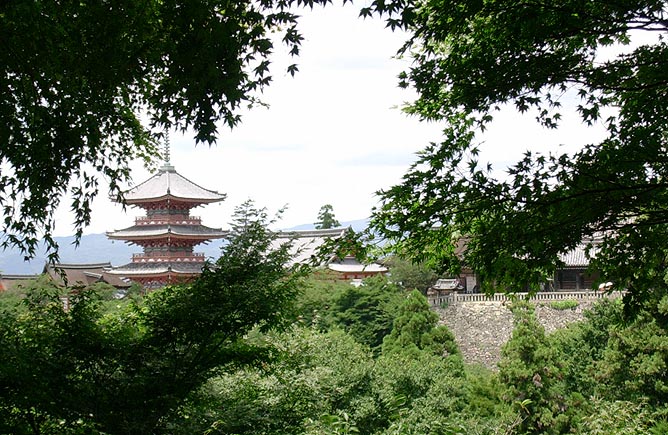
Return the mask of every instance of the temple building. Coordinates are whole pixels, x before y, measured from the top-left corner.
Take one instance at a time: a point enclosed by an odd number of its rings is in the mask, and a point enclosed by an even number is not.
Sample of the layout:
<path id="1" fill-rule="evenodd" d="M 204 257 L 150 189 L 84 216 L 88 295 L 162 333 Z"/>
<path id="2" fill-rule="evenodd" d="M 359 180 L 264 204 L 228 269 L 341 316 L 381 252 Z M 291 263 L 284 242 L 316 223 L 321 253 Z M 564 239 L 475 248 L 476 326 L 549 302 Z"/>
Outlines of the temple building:
<path id="1" fill-rule="evenodd" d="M 348 232 L 353 232 L 352 228 L 340 228 L 325 229 L 280 231 L 272 246 L 277 247 L 289 239 L 292 243 L 292 264 L 307 263 L 312 263 L 317 257 L 319 249 L 330 239 L 335 240 L 345 237 Z M 363 279 L 378 275 L 384 275 L 388 273 L 388 268 L 378 263 L 371 263 L 363 264 L 352 255 L 347 255 L 343 258 L 338 258 L 331 254 L 328 258 L 323 258 L 319 266 L 322 270 L 327 270 L 338 280 L 347 281 L 356 286 L 361 285 Z"/>
<path id="2" fill-rule="evenodd" d="M 205 261 L 205 254 L 193 252 L 195 246 L 216 239 L 225 237 L 226 232 L 218 228 L 212 228 L 202 225 L 201 218 L 190 215 L 190 210 L 195 207 L 225 200 L 226 195 L 203 188 L 180 175 L 168 161 L 151 178 L 129 190 L 124 195 L 126 204 L 144 209 L 146 216 L 136 218 L 134 225 L 124 229 L 106 233 L 110 239 L 120 240 L 143 247 L 143 252 L 134 254 L 130 263 L 112 269 L 110 273 L 124 277 L 141 284 L 146 288 L 156 288 L 172 283 L 185 282 L 200 274 Z"/>
<path id="3" fill-rule="evenodd" d="M 112 267 L 111 262 L 80 264 L 66 264 L 64 263 L 54 264 L 46 262 L 42 273 L 46 275 L 58 286 L 63 287 L 89 286 L 98 283 L 106 283 L 120 290 L 125 290 L 132 285 L 120 277 L 109 272 Z"/>

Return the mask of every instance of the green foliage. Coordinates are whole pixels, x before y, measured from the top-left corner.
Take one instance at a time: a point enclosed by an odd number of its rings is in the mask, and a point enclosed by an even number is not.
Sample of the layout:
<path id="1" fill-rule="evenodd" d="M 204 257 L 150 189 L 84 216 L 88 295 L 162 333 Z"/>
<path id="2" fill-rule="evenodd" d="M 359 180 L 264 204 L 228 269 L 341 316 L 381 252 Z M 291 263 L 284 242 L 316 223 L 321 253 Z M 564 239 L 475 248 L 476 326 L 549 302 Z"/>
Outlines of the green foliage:
<path id="1" fill-rule="evenodd" d="M 467 365 L 465 368 L 466 382 L 470 399 L 468 400 L 466 413 L 476 416 L 490 418 L 498 418 L 501 420 L 508 417 L 510 407 L 503 400 L 504 389 L 500 382 L 498 373 L 484 367 L 475 365 Z"/>
<path id="2" fill-rule="evenodd" d="M 319 333 L 315 328 L 296 327 L 287 333 L 271 334 L 261 339 L 273 344 L 272 358 L 260 364 L 224 374 L 208 384 L 181 408 L 178 419 L 171 420 L 171 434 L 201 433 L 276 434 L 312 434 L 362 433 L 391 435 L 454 434 L 524 434 L 660 433 L 665 427 L 665 409 L 658 401 L 652 402 L 640 397 L 622 400 L 616 396 L 628 396 L 628 387 L 605 375 L 606 356 L 614 349 L 614 334 L 623 329 L 621 300 L 601 300 L 585 313 L 586 319 L 547 337 L 533 315 L 531 305 L 517 302 L 513 307 L 516 325 L 513 336 L 504 349 L 499 373 L 479 367 L 468 366 L 425 350 L 386 352 L 375 358 L 349 335 L 340 330 Z"/>
<path id="3" fill-rule="evenodd" d="M 553 301 L 549 303 L 549 307 L 555 310 L 570 310 L 575 308 L 579 306 L 579 302 L 577 300 L 569 299 L 564 299 L 566 300 Z"/>
<path id="4" fill-rule="evenodd" d="M 485 291 L 537 289 L 559 267 L 559 254 L 595 237 L 603 239 L 597 247 L 595 268 L 619 287 L 630 289 L 627 309 L 656 293 L 666 294 L 666 250 L 668 234 L 665 181 L 668 177 L 664 156 L 668 138 L 664 121 L 668 116 L 666 69 L 668 47 L 666 43 L 665 0 L 624 1 L 611 3 L 546 0 L 540 2 L 470 1 L 410 2 L 393 0 L 372 2 L 362 14 L 385 14 L 390 26 L 406 29 L 410 36 L 401 52 L 412 57 L 411 67 L 400 76 L 400 86 L 415 88 L 418 98 L 405 111 L 426 120 L 442 121 L 445 125 L 441 142 L 427 145 L 400 184 L 380 192 L 381 204 L 374 212 L 372 228 L 396 244 L 396 250 L 456 274 L 465 265 L 475 270 Z M 480 133 L 491 126 L 499 110 L 514 110 L 550 129 L 561 128 L 562 113 L 574 113 L 583 126 L 594 126 L 604 134 L 590 144 L 572 144 L 575 152 L 528 152 L 506 169 L 489 165 L 479 157 Z"/>
<path id="5" fill-rule="evenodd" d="M 604 351 L 602 360 L 596 366 L 601 390 L 609 397 L 620 400 L 646 401 L 653 405 L 666 403 L 668 399 L 668 374 L 666 368 L 668 364 L 668 325 L 651 310 L 639 312 L 633 321 L 609 329 L 608 345 Z"/>
<path id="6" fill-rule="evenodd" d="M 27 280 L 7 291 L 0 292 L 0 310 L 4 309 L 13 310 L 24 310 L 28 307 L 23 302 L 26 296 L 44 291 L 45 289 L 49 289 L 59 296 L 65 304 L 71 297 L 80 291 L 85 291 L 99 303 L 99 308 L 103 314 L 117 311 L 131 303 L 131 301 L 138 301 L 142 298 L 138 291 L 131 289 L 127 291 L 121 292 L 113 286 L 103 282 L 98 282 L 86 287 L 82 286 L 62 287 L 58 286 L 48 275 L 41 275 L 33 280 Z"/>
<path id="7" fill-rule="evenodd" d="M 352 423 L 348 414 L 344 412 L 341 412 L 336 415 L 323 415 L 318 423 L 312 420 L 308 421 L 312 424 L 307 429 L 307 433 L 313 435 L 341 435 L 356 434 L 360 433 L 359 429 Z"/>
<path id="8" fill-rule="evenodd" d="M 393 321 L 397 314 L 403 293 L 401 289 L 381 276 L 366 279 L 362 285 L 358 287 L 353 286 L 346 282 L 341 281 L 326 273 L 316 272 L 306 283 L 296 301 L 295 306 L 296 311 L 292 318 L 306 325 L 312 325 L 323 331 L 335 328 L 339 328 L 348 333 L 360 343 L 366 345 L 375 352 L 379 351 L 383 339 L 392 329 Z"/>
<path id="9" fill-rule="evenodd" d="M 603 401 L 599 399 L 594 399 L 593 408 L 591 413 L 583 418 L 583 423 L 580 433 L 591 435 L 645 435 L 650 433 L 651 421 L 650 413 L 644 404 L 630 401 Z"/>
<path id="10" fill-rule="evenodd" d="M 569 405 L 562 379 L 562 369 L 556 350 L 550 346 L 544 330 L 535 318 L 532 305 L 525 302 L 515 302 L 512 307 L 515 327 L 511 338 L 502 349 L 502 359 L 499 365 L 501 381 L 507 389 L 507 397 L 521 417 L 520 432 L 530 434 L 557 434 L 567 432 L 571 423 L 568 415 Z M 583 405 L 576 397 L 573 406 Z"/>
<path id="11" fill-rule="evenodd" d="M 374 425 L 388 426 L 383 434 L 447 434 L 452 427 L 462 424 L 463 416 L 459 415 L 465 408 L 468 400 L 464 377 L 460 367 L 448 360 L 428 352 L 412 354 L 395 352 L 381 356 L 378 360 L 375 368 L 374 389 L 381 417 L 389 420 Z M 367 427 L 369 420 L 359 423 L 360 427 Z"/>
<path id="12" fill-rule="evenodd" d="M 318 220 L 315 225 L 315 229 L 329 229 L 338 227 L 342 224 L 335 218 L 333 208 L 330 204 L 326 204 L 321 207 L 317 217 Z"/>
<path id="13" fill-rule="evenodd" d="M 439 434 L 451 427 L 492 428 L 494 419 L 489 411 L 485 417 L 462 414 L 472 400 L 479 404 L 478 411 L 488 406 L 471 398 L 466 379 L 447 359 L 425 352 L 415 355 L 397 353 L 373 358 L 366 348 L 341 331 L 319 332 L 313 328 L 296 327 L 286 333 L 270 334 L 262 339 L 273 343 L 273 357 L 267 364 L 245 367 L 213 379 L 180 411 L 180 418 L 171 421 L 174 434 L 206 433 L 217 434 L 305 434 L 316 435 L 350 433 L 386 433 Z M 470 433 L 494 433 L 490 430 Z"/>
<path id="14" fill-rule="evenodd" d="M 257 97 L 271 81 L 270 60 L 276 40 L 282 40 L 291 56 L 298 55 L 302 37 L 297 27 L 298 15 L 292 6 L 325 3 L 317 0 L 255 1 L 212 1 L 202 2 L 139 0 L 127 3 L 49 2 L 3 2 L 0 8 L 0 38 L 3 42 L 0 61 L 4 71 L 0 76 L 0 159 L 4 163 L 0 181 L 0 204 L 3 208 L 3 231 L 7 236 L 5 243 L 21 247 L 28 256 L 34 255 L 39 236 L 44 233 L 48 248 L 55 248 L 53 214 L 65 192 L 71 193 L 78 238 L 90 220 L 92 201 L 98 191 L 99 176 L 110 182 L 111 195 L 120 198 L 121 184 L 130 180 L 129 163 L 138 158 L 148 162 L 157 155 L 156 144 L 162 131 L 193 129 L 196 142 L 214 143 L 221 122 L 231 128 L 239 123 L 241 110 L 261 103 Z M 298 68 L 291 64 L 286 70 L 293 75 Z M 149 125 L 142 125 L 140 117 L 147 119 Z M 283 37 L 273 38 L 273 32 L 279 32 Z"/>
<path id="15" fill-rule="evenodd" d="M 384 264 L 390 269 L 392 281 L 396 283 L 406 290 L 411 290 L 416 289 L 425 294 L 430 287 L 437 281 L 438 275 L 429 268 L 422 264 L 415 264 L 408 260 L 393 256 L 385 260 Z"/>
<path id="16" fill-rule="evenodd" d="M 581 404 L 578 414 L 571 416 L 571 422 L 577 433 L 587 434 L 598 433 L 626 434 L 645 433 L 661 433 L 665 428 L 665 377 L 662 369 L 665 365 L 665 330 L 658 322 L 655 310 L 649 309 L 640 311 L 632 321 L 624 318 L 622 300 L 604 300 L 598 302 L 589 310 L 585 311 L 585 321 L 576 323 L 554 333 L 548 338 L 550 347 L 557 352 L 564 386 L 570 402 L 575 398 L 583 397 L 592 398 Z"/>
<path id="17" fill-rule="evenodd" d="M 24 296 L 24 292 L 19 288 L 12 288 L 0 292 L 0 309 L 8 309 L 17 307 L 20 303 Z"/>
<path id="18" fill-rule="evenodd" d="M 48 289 L 56 294 L 60 296 L 65 296 L 65 291 L 57 286 L 47 275 L 39 275 L 35 280 L 27 280 L 10 289 L 0 292 L 0 309 L 5 310 L 22 310 L 26 308 L 26 304 L 22 303 L 28 294 L 32 294 L 42 289 Z"/>
<path id="19" fill-rule="evenodd" d="M 366 279 L 362 285 L 358 287 L 350 285 L 341 292 L 334 301 L 328 313 L 332 324 L 340 327 L 351 335 L 359 342 L 368 346 L 375 351 L 379 350 L 384 338 L 392 331 L 394 321 L 399 312 L 403 293 L 397 286 L 388 282 L 385 277 L 379 276 Z"/>
<path id="20" fill-rule="evenodd" d="M 438 315 L 432 311 L 423 296 L 410 296 L 393 283 L 388 282 L 387 278 L 379 276 L 366 279 L 362 286 L 357 287 L 344 283 L 322 279 L 322 275 L 317 275 L 300 295 L 296 304 L 298 311 L 296 317 L 307 325 L 311 324 L 323 330 L 339 328 L 351 335 L 360 343 L 368 346 L 377 354 L 386 339 L 395 342 L 397 338 L 389 338 L 390 333 L 396 334 L 401 343 L 396 349 L 411 348 L 410 343 L 415 343 L 415 349 L 426 349 L 440 355 L 459 354 L 452 336 L 445 326 L 437 326 Z M 398 322 L 407 322 L 404 332 L 394 331 Z M 416 306 L 408 307 L 414 301 Z"/>
<path id="21" fill-rule="evenodd" d="M 206 268 L 201 277 L 191 285 L 167 287 L 151 293 L 141 302 L 135 302 L 120 310 L 104 313 L 99 295 L 92 290 L 82 289 L 70 298 L 70 310 L 64 311 L 59 289 L 48 285 L 29 293 L 24 302 L 28 310 L 6 313 L 0 320 L 0 401 L 4 413 L 12 415 L 13 433 L 41 433 L 56 423 L 67 429 L 83 426 L 108 434 L 148 434 L 164 430 L 161 426 L 176 409 L 217 371 L 229 366 L 246 364 L 265 357 L 268 350 L 248 339 L 248 334 L 256 327 L 267 329 L 280 323 L 284 311 L 296 293 L 304 271 L 298 268 L 286 269 L 290 254 L 290 244 L 271 245 L 276 236 L 266 229 L 266 213 L 247 203 L 237 209 L 228 244 L 216 264 Z"/>
<path id="22" fill-rule="evenodd" d="M 604 277 L 612 281 L 616 290 L 627 289 L 627 293 L 624 297 L 624 310 L 628 318 L 641 311 L 646 311 L 665 318 L 665 314 L 659 314 L 658 309 L 661 305 L 661 301 L 668 292 L 668 272 L 665 261 L 666 255 L 666 249 L 662 239 L 668 235 L 668 225 L 652 225 L 648 223 L 646 227 L 637 228 L 629 227 L 616 232 L 617 242 L 607 241 L 600 246 L 602 255 L 597 255 L 591 265 L 600 270 Z"/>
<path id="23" fill-rule="evenodd" d="M 551 347 L 557 350 L 562 366 L 563 379 L 568 391 L 580 392 L 585 398 L 601 394 L 600 381 L 600 362 L 607 347 L 610 334 L 622 324 L 622 313 L 623 307 L 620 299 L 602 299 L 583 312 L 585 319 L 584 321 L 571 324 L 566 328 L 555 331 L 548 337 Z"/>
<path id="24" fill-rule="evenodd" d="M 294 304 L 293 320 L 307 326 L 315 326 L 325 330 L 331 327 L 334 321 L 331 314 L 336 300 L 343 293 L 350 288 L 350 283 L 341 280 L 336 276 L 328 271 L 315 271 L 305 281 L 303 286 Z"/>
<path id="25" fill-rule="evenodd" d="M 394 325 L 390 334 L 383 341 L 382 353 L 396 353 L 419 354 L 422 350 L 435 355 L 451 358 L 455 360 L 461 358 L 453 335 L 445 325 L 437 325 L 439 317 L 430 307 L 425 297 L 418 290 L 412 290 L 400 306 L 398 315 L 394 321 Z"/>
<path id="26" fill-rule="evenodd" d="M 199 401 L 190 405 L 184 410 L 181 420 L 173 422 L 184 434 L 201 433 L 208 429 L 209 434 L 297 434 L 304 433 L 304 427 L 314 425 L 306 420 L 346 412 L 358 401 L 357 397 L 365 392 L 372 366 L 370 354 L 349 336 L 339 331 L 324 333 L 308 328 L 294 328 L 284 334 L 272 334 L 264 338 L 273 344 L 274 357 L 271 364 L 243 368 L 215 378 L 208 382 L 199 394 Z"/>

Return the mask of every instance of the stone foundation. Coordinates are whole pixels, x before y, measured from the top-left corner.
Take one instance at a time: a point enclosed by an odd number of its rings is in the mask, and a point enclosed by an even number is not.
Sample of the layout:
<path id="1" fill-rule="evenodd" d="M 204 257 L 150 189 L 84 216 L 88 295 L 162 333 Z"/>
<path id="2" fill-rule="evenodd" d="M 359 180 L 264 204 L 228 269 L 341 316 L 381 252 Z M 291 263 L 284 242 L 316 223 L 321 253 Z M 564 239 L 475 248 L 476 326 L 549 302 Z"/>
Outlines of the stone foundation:
<path id="1" fill-rule="evenodd" d="M 513 328 L 513 316 L 508 307 L 510 301 L 500 300 L 452 301 L 433 307 L 440 314 L 441 323 L 447 325 L 454 335 L 465 361 L 471 364 L 479 364 L 492 369 L 496 369 L 501 355 L 501 347 L 510 339 Z M 571 323 L 583 320 L 583 311 L 589 308 L 599 297 L 594 298 L 582 298 L 578 300 L 579 305 L 573 309 L 559 310 L 550 307 L 550 302 L 555 299 L 533 300 L 536 316 L 538 320 L 548 333 L 564 327 Z"/>

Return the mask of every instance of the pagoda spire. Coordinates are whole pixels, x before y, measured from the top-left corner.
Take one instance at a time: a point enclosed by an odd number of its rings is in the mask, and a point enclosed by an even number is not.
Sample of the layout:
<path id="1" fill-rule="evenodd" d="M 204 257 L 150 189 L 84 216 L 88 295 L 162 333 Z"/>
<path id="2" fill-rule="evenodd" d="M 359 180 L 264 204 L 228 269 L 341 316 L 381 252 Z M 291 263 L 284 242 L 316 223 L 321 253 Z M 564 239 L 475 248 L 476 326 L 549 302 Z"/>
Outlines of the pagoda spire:
<path id="1" fill-rule="evenodd" d="M 158 170 L 162 172 L 166 171 L 170 172 L 174 172 L 175 170 L 174 166 L 170 163 L 171 157 L 171 147 L 169 131 L 167 130 L 164 135 L 163 164 Z"/>
<path id="2" fill-rule="evenodd" d="M 170 160 L 170 140 L 169 131 L 165 131 L 164 152 L 164 161 L 165 165 L 171 165 Z"/>

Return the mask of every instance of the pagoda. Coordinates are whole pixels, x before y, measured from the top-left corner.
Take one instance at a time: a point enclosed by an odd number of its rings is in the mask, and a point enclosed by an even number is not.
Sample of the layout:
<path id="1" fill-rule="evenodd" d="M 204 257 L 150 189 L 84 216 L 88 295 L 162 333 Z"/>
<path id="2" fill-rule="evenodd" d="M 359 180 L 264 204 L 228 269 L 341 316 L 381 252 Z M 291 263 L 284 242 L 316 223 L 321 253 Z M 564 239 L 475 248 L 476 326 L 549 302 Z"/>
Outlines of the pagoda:
<path id="1" fill-rule="evenodd" d="M 169 162 L 169 151 L 163 166 L 149 179 L 124 193 L 125 204 L 142 208 L 147 212 L 145 216 L 137 217 L 133 226 L 120 230 L 106 233 L 110 239 L 120 240 L 143 247 L 143 252 L 134 254 L 130 263 L 114 268 L 109 272 L 139 283 L 148 289 L 161 287 L 172 283 L 187 282 L 201 273 L 205 260 L 204 254 L 194 252 L 194 247 L 199 244 L 208 242 L 213 239 L 223 238 L 228 233 L 218 228 L 212 228 L 202 225 L 201 218 L 190 215 L 190 210 L 195 207 L 225 200 L 226 195 L 203 188 L 179 174 Z"/>

